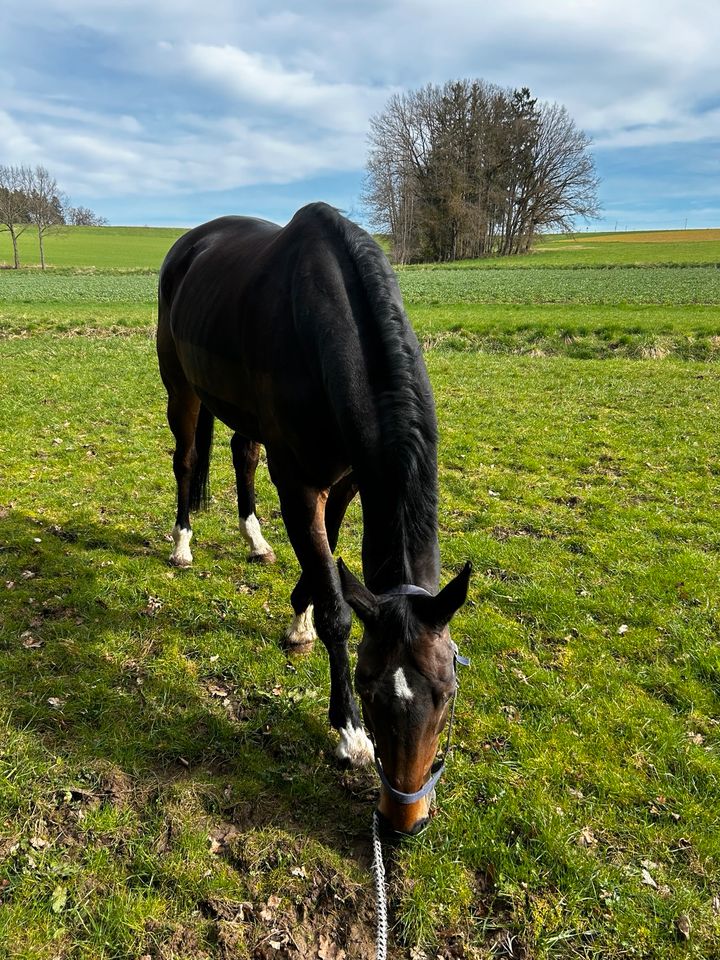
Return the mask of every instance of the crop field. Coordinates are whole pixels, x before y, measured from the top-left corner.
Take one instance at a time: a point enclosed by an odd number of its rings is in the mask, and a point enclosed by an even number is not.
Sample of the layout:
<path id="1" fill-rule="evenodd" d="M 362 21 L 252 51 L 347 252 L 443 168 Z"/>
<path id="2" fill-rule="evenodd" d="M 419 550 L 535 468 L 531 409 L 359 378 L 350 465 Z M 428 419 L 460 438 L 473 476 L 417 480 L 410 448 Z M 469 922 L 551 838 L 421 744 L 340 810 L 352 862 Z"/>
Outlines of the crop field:
<path id="1" fill-rule="evenodd" d="M 453 638 L 473 662 L 460 678 L 454 754 L 438 790 L 436 814 L 425 833 L 388 851 L 392 960 L 714 959 L 720 955 L 720 438 L 720 270 L 689 253 L 674 233 L 668 239 L 596 238 L 576 262 L 556 238 L 547 242 L 564 263 L 537 265 L 543 250 L 508 266 L 405 268 L 399 274 L 409 313 L 425 348 L 440 421 L 441 550 L 444 582 L 468 558 L 475 569 L 469 602 L 453 620 Z M 218 429 L 211 471 L 211 509 L 194 517 L 194 567 L 177 571 L 167 565 L 174 508 L 171 450 L 152 339 L 156 274 L 132 235 L 111 234 L 109 254 L 99 233 L 75 269 L 0 271 L 0 449 L 0 945 L 11 960 L 266 960 L 273 958 L 365 959 L 373 956 L 374 908 L 369 870 L 371 813 L 378 789 L 373 770 L 342 771 L 333 760 L 334 735 L 327 729 L 328 669 L 323 649 L 289 662 L 278 646 L 298 570 L 263 463 L 258 472 L 258 513 L 279 560 L 275 568 L 250 565 L 237 526 L 228 430 Z M 356 502 L 348 512 L 338 551 L 354 571 L 360 571 L 361 509 Z M 633 267 L 631 248 L 653 245 L 658 257 Z M 606 270 L 598 247 L 620 258 Z M 715 235 L 691 244 L 720 246 Z"/>

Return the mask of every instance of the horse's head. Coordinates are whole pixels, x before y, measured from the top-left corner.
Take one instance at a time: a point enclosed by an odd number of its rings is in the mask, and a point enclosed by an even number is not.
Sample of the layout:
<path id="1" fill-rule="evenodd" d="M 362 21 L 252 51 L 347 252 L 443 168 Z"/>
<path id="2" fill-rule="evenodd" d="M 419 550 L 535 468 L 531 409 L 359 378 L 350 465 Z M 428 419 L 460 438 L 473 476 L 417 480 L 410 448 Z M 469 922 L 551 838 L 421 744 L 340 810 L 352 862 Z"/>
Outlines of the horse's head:
<path id="1" fill-rule="evenodd" d="M 355 684 L 362 706 L 364 720 L 374 740 L 382 781 L 379 809 L 394 830 L 401 833 L 416 833 L 427 823 L 432 795 L 431 791 L 413 801 L 412 794 L 422 793 L 431 776 L 442 730 L 446 724 L 456 688 L 456 649 L 450 638 L 448 622 L 466 598 L 471 569 L 469 564 L 436 596 L 417 594 L 373 594 L 339 561 L 339 569 L 344 597 L 364 625 L 364 636 L 359 648 Z"/>

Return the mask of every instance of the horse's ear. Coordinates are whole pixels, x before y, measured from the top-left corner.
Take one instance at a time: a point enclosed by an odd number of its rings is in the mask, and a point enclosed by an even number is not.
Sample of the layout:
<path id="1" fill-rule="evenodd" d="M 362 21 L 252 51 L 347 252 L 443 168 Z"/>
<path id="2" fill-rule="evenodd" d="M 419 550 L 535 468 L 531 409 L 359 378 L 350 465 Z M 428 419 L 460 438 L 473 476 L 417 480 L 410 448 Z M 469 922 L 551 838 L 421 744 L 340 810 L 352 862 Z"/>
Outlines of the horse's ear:
<path id="1" fill-rule="evenodd" d="M 413 597 L 415 612 L 421 620 L 430 625 L 440 627 L 447 625 L 453 616 L 466 600 L 472 568 L 472 564 L 468 561 L 459 573 L 434 597 Z"/>
<path id="2" fill-rule="evenodd" d="M 348 569 L 340 557 L 337 564 L 343 596 L 347 603 L 364 623 L 369 623 L 376 618 L 378 610 L 378 601 L 374 594 L 365 587 Z"/>

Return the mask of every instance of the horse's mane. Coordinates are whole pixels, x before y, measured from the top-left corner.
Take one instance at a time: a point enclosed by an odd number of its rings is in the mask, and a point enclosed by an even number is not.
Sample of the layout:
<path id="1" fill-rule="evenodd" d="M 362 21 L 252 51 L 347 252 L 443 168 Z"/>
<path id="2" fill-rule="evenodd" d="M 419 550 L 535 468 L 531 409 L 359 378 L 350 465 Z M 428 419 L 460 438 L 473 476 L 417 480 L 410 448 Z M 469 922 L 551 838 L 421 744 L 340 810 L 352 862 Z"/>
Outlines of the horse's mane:
<path id="1" fill-rule="evenodd" d="M 437 429 L 434 400 L 418 340 L 406 316 L 395 273 L 377 243 L 363 230 L 326 204 L 315 204 L 313 209 L 342 241 L 354 266 L 366 300 L 361 332 L 370 343 L 372 357 L 371 386 L 375 400 L 388 494 L 394 495 L 398 506 L 395 535 L 400 538 L 403 548 L 403 577 L 409 579 L 411 575 L 409 560 L 415 548 L 437 541 Z"/>

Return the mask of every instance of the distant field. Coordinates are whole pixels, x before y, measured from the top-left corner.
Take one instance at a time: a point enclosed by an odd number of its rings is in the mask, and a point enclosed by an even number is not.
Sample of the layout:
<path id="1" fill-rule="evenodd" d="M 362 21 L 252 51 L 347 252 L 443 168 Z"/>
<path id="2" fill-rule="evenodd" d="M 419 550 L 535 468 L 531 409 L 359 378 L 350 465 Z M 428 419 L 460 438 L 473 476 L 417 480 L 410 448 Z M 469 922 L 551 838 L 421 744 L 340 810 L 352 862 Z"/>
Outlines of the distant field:
<path id="1" fill-rule="evenodd" d="M 399 280 L 410 317 L 426 347 L 445 350 L 563 355 L 579 358 L 619 356 L 633 358 L 674 356 L 710 360 L 720 359 L 720 269 L 713 266 L 618 266 L 602 269 L 597 262 L 584 266 L 536 268 L 534 254 L 523 269 L 494 267 L 480 269 L 439 266 L 400 269 Z M 140 329 L 151 332 L 156 321 L 157 271 L 145 269 L 122 273 L 64 268 L 60 272 L 31 270 L 0 271 L 0 336 L 24 335 L 45 330 L 66 333 L 84 330 L 109 333 Z M 622 243 L 610 234 L 604 249 L 622 248 Z"/>
<path id="2" fill-rule="evenodd" d="M 568 235 L 555 235 L 538 238 L 531 253 L 512 257 L 467 261 L 438 266 L 453 269 L 520 269 L 528 267 L 587 267 L 661 265 L 720 265 L 720 229 L 667 231 L 594 233 L 585 232 Z"/>
<path id="3" fill-rule="evenodd" d="M 460 261 L 454 264 L 432 265 L 441 269 L 509 269 L 547 267 L 692 264 L 699 265 L 720 265 L 720 229 L 623 233 L 582 233 L 541 237 L 530 254 L 506 258 L 494 258 L 477 261 Z M 99 270 L 158 269 L 169 247 L 186 229 L 179 228 L 132 227 L 104 227 L 100 228 L 64 228 L 46 239 L 47 264 L 56 268 L 75 267 L 93 267 Z M 21 238 L 21 262 L 25 267 L 39 263 L 35 235 L 28 229 Z M 6 233 L 0 233 L 0 265 L 10 263 L 12 259 L 10 242 Z"/>
<path id="4" fill-rule="evenodd" d="M 45 239 L 46 262 L 52 267 L 93 267 L 99 270 L 117 270 L 140 269 L 158 270 L 166 253 L 174 241 L 186 231 L 180 228 L 134 227 L 109 227 L 67 227 L 51 233 Z M 21 266 L 36 266 L 39 262 L 37 236 L 28 229 L 20 238 Z M 7 233 L 0 233 L 0 264 L 12 264 L 12 249 Z M 0 294 L 3 279 L 0 275 Z"/>

